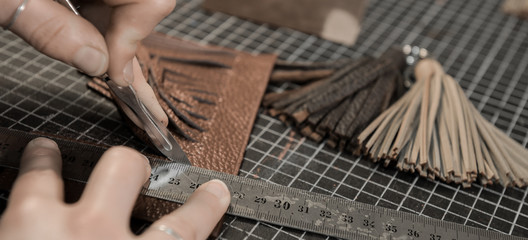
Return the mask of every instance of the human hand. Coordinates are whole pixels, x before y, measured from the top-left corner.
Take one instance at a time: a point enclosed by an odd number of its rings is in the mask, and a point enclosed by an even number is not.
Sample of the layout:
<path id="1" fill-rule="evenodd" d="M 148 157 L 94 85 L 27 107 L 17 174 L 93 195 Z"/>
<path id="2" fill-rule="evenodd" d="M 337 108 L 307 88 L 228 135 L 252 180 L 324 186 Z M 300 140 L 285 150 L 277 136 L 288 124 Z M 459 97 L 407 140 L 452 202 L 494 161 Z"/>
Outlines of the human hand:
<path id="1" fill-rule="evenodd" d="M 145 239 L 205 239 L 225 212 L 230 202 L 230 195 L 226 185 L 216 179 L 201 185 L 192 195 L 182 207 L 156 221 L 142 235 L 136 236 L 130 231 L 129 224 L 132 209 L 141 188 L 150 175 L 150 166 L 146 158 L 134 150 L 124 147 L 113 147 L 104 153 L 92 173 L 80 200 L 72 205 L 64 203 L 63 181 L 60 176 L 62 159 L 57 145 L 54 141 L 44 138 L 36 138 L 26 146 L 21 161 L 20 171 L 12 189 L 7 207 L 0 221 L 0 239 L 80 239 Z"/>
<path id="2" fill-rule="evenodd" d="M 166 125 L 168 124 L 168 119 L 158 102 L 153 91 L 146 81 L 140 70 L 137 61 L 133 61 L 138 43 L 147 36 L 158 23 L 171 12 L 176 4 L 176 0 L 81 0 L 81 17 L 76 15 L 65 7 L 52 0 L 27 0 L 24 10 L 16 17 L 14 15 L 18 7 L 22 4 L 24 0 L 0 0 L 0 26 L 5 27 L 14 20 L 9 29 L 22 38 L 39 51 L 51 57 L 71 65 L 92 76 L 99 76 L 107 71 L 111 79 L 121 86 L 126 86 L 131 82 L 139 97 L 156 118 Z M 127 114 L 131 116 L 129 110 Z"/>

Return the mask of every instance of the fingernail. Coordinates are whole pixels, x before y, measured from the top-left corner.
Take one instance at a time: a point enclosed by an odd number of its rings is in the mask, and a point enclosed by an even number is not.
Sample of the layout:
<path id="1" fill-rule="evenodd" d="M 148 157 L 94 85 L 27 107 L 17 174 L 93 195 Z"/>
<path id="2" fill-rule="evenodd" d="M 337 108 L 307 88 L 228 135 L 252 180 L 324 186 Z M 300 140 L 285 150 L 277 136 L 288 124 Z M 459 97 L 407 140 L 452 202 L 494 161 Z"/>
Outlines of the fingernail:
<path id="1" fill-rule="evenodd" d="M 94 76 L 102 74 L 107 64 L 107 58 L 105 54 L 98 50 L 89 46 L 84 46 L 76 52 L 72 63 L 74 66 L 89 75 Z"/>
<path id="2" fill-rule="evenodd" d="M 152 171 L 150 163 L 150 161 L 145 155 L 141 154 L 145 160 L 144 162 L 145 166 L 146 174 L 146 180 L 142 187 L 146 189 L 148 189 L 150 185 L 150 178 Z"/>
<path id="3" fill-rule="evenodd" d="M 36 147 L 53 148 L 58 148 L 58 146 L 56 142 L 50 139 L 42 137 L 38 137 L 40 138 L 33 139 L 28 145 L 30 144 Z"/>
<path id="4" fill-rule="evenodd" d="M 229 201 L 230 197 L 229 199 L 230 194 L 228 189 L 224 182 L 223 182 L 219 180 L 215 179 L 208 182 L 203 185 L 203 190 L 204 190 L 216 196 L 219 200 L 224 201 Z"/>
<path id="5" fill-rule="evenodd" d="M 123 76 L 125 81 L 131 84 L 132 84 L 134 80 L 133 67 L 133 60 L 130 60 L 125 66 L 125 67 L 123 71 Z"/>
<path id="6" fill-rule="evenodd" d="M 145 166 L 147 171 L 147 175 L 150 175 L 151 173 L 151 168 L 150 161 L 146 156 L 141 154 L 144 157 L 145 161 Z"/>

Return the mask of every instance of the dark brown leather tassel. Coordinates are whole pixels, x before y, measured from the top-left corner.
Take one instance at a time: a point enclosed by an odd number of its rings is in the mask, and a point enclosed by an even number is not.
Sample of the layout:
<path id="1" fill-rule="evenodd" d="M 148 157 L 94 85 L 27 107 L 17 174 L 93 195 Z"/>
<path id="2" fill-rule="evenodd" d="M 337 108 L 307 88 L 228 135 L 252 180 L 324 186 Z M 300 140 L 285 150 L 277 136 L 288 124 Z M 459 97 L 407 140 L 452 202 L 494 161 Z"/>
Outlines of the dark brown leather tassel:
<path id="1" fill-rule="evenodd" d="M 415 70 L 416 82 L 406 94 L 378 117 L 360 134 L 357 140 L 362 147 L 362 153 L 374 161 L 381 161 L 387 164 L 394 161 L 398 169 L 403 171 L 418 172 L 421 176 L 461 184 L 465 187 L 470 187 L 473 182 L 479 181 L 484 185 L 498 182 L 504 186 L 515 186 L 522 187 L 526 186 L 528 179 L 528 163 L 526 159 L 528 151 L 482 117 L 478 111 L 465 96 L 463 90 L 451 76 L 447 75 L 437 61 L 430 59 L 419 60 Z"/>
<path id="2" fill-rule="evenodd" d="M 379 58 L 365 57 L 358 60 L 344 59 L 331 63 L 287 63 L 281 62 L 276 64 L 273 75 L 281 75 L 281 81 L 285 81 L 286 76 L 290 76 L 292 83 L 307 82 L 306 84 L 298 88 L 280 93 L 269 93 L 264 96 L 263 105 L 268 108 L 270 114 L 297 127 L 303 135 L 319 142 L 329 136 L 328 144 L 333 147 L 351 150 L 358 145 L 355 141 L 358 134 L 367 124 L 386 108 L 392 100 L 397 99 L 403 88 L 402 74 L 406 65 L 405 56 L 400 49 L 390 49 Z"/>

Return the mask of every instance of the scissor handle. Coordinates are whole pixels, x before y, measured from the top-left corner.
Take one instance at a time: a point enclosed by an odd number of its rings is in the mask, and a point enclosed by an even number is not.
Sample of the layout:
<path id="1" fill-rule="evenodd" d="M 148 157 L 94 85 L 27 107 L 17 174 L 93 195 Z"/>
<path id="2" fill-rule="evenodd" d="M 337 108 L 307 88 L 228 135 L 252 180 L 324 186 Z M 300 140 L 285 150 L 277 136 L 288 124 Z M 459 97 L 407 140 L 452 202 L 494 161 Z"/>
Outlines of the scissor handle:
<path id="1" fill-rule="evenodd" d="M 118 86 L 114 81 L 108 80 L 106 82 L 113 94 L 119 99 L 125 103 L 132 111 L 136 117 L 140 120 L 143 125 L 144 129 L 153 141 L 154 145 L 159 148 L 160 147 L 167 151 L 172 150 L 172 146 L 166 136 L 169 134 L 168 130 L 155 118 L 153 117 L 151 113 L 138 98 L 135 91 L 131 85 L 127 86 Z"/>
<path id="2" fill-rule="evenodd" d="M 170 160 L 188 164 L 191 164 L 187 157 L 175 139 L 169 131 L 160 121 L 153 117 L 153 115 L 138 97 L 132 85 L 122 87 L 118 85 L 110 79 L 107 73 L 106 73 L 98 77 L 106 82 L 111 92 L 128 106 L 134 114 L 141 122 L 145 131 L 148 135 L 154 146 Z M 78 0 L 54 0 L 66 7 L 80 17 Z"/>
<path id="3" fill-rule="evenodd" d="M 71 0 L 54 0 L 57 2 L 66 7 L 77 15 L 81 16 L 78 10 L 78 4 L 76 4 Z"/>
<path id="4" fill-rule="evenodd" d="M 150 138 L 153 144 L 157 149 L 171 160 L 183 163 L 190 164 L 190 162 L 172 134 L 170 132 L 160 121 L 156 119 L 153 115 L 139 99 L 135 91 L 131 85 L 123 87 L 118 85 L 106 76 L 102 79 L 108 84 L 110 90 L 117 98 L 121 100 L 132 110 L 134 114 L 141 122 L 145 131 Z"/>

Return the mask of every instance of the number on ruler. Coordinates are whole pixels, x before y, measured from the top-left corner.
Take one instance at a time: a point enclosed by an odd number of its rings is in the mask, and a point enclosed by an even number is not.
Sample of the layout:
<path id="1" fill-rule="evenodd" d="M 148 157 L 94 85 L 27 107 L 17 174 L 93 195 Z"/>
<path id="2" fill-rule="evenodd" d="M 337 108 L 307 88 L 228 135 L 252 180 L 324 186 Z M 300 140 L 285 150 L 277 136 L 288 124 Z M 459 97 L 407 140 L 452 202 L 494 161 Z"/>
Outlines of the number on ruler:
<path id="1" fill-rule="evenodd" d="M 413 229 L 408 229 L 408 231 L 407 235 L 413 237 L 418 237 L 420 236 L 418 231 L 417 231 Z"/>
<path id="2" fill-rule="evenodd" d="M 441 240 L 441 235 L 434 234 L 430 234 L 430 240 Z"/>
<path id="3" fill-rule="evenodd" d="M 341 220 L 344 222 L 349 223 L 353 223 L 353 216 L 348 215 L 346 214 L 342 214 L 341 216 Z"/>
<path id="4" fill-rule="evenodd" d="M 244 199 L 246 195 L 245 193 L 241 192 L 234 191 L 233 194 L 233 198 L 236 199 Z"/>
<path id="5" fill-rule="evenodd" d="M 159 177 L 159 174 L 154 175 L 154 174 L 151 173 L 150 177 L 149 178 L 150 181 L 158 181 Z"/>
<path id="6" fill-rule="evenodd" d="M 385 229 L 387 231 L 395 233 L 397 232 L 397 226 L 390 224 L 386 224 Z"/>
<path id="7" fill-rule="evenodd" d="M 193 189 L 193 191 L 197 189 L 201 184 L 195 183 L 191 183 L 189 187 L 191 189 Z"/>
<path id="8" fill-rule="evenodd" d="M 370 228 L 374 228 L 374 226 L 375 222 L 368 219 L 364 219 L 363 222 L 363 226 L 370 227 Z"/>
<path id="9" fill-rule="evenodd" d="M 275 202 L 274 207 L 277 208 L 284 208 L 282 209 L 287 210 L 289 209 L 291 204 L 290 203 L 286 201 L 282 202 L 282 201 L 277 199 Z"/>
<path id="10" fill-rule="evenodd" d="M 181 180 L 179 179 L 173 178 L 169 178 L 169 180 L 168 184 L 175 185 L 179 185 Z"/>
<path id="11" fill-rule="evenodd" d="M 267 201 L 265 197 L 260 197 L 256 196 L 254 202 L 261 204 L 265 204 Z"/>
<path id="12" fill-rule="evenodd" d="M 332 214 L 330 211 L 325 210 L 321 210 L 320 212 L 320 216 L 326 218 L 331 218 Z"/>
<path id="13" fill-rule="evenodd" d="M 298 206 L 298 212 L 307 213 L 308 213 L 309 207 L 305 206 Z"/>

